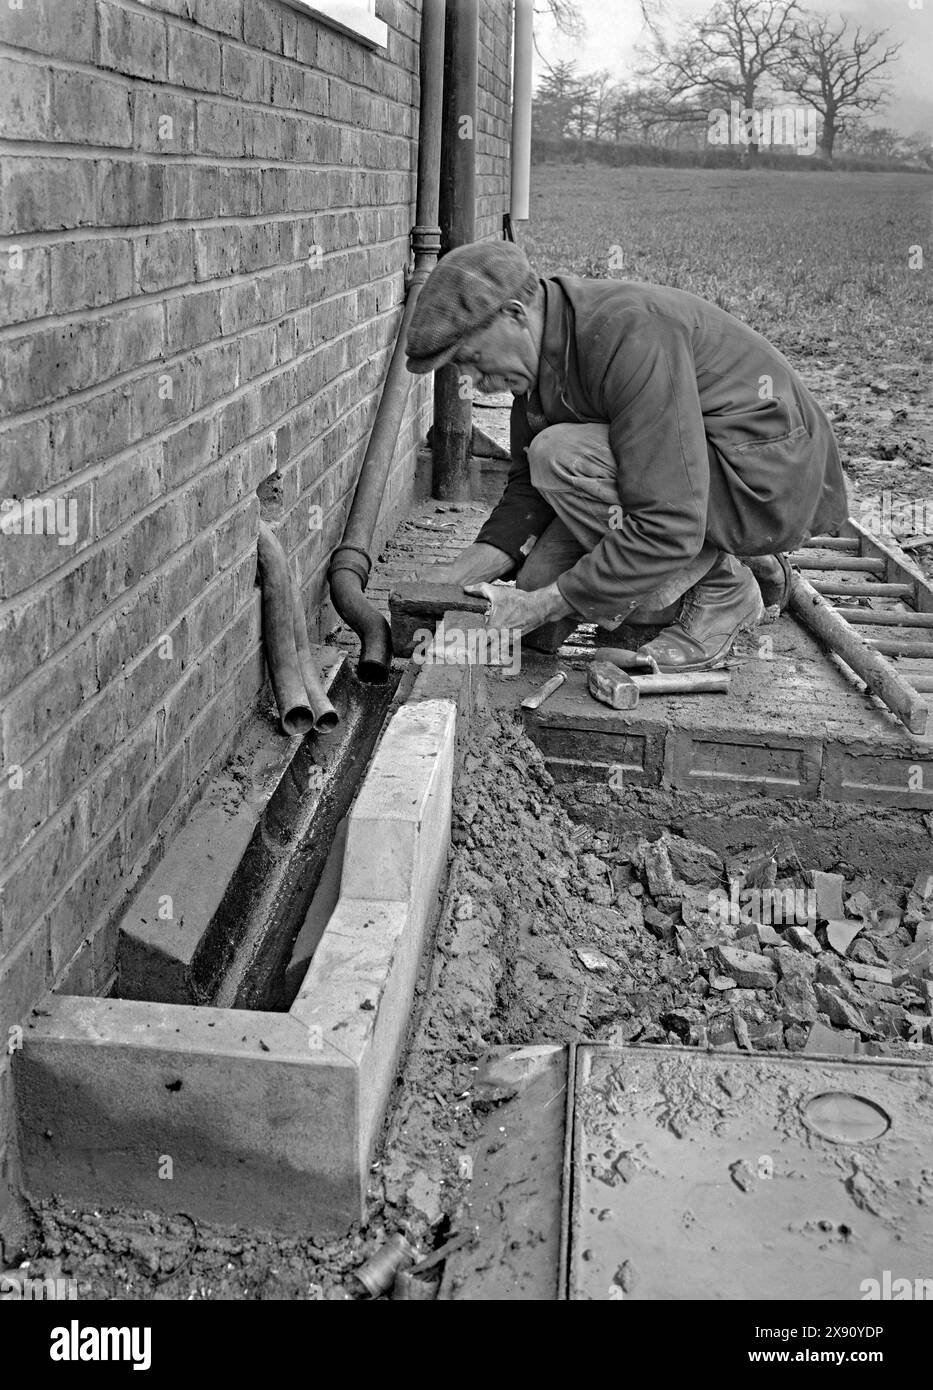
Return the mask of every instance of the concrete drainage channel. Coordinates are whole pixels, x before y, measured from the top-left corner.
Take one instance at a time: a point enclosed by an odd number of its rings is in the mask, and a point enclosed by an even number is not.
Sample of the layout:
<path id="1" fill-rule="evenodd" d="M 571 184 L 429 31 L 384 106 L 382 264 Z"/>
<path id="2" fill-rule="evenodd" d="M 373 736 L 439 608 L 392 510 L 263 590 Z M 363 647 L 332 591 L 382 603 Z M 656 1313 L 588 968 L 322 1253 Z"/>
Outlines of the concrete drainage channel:
<path id="1" fill-rule="evenodd" d="M 134 901 L 121 928 L 121 998 L 48 994 L 30 1020 L 14 1072 L 25 1188 L 34 1196 L 57 1194 L 69 1201 L 187 1212 L 200 1219 L 327 1235 L 341 1233 L 362 1216 L 367 1171 L 404 1041 L 421 951 L 434 921 L 446 870 L 457 725 L 465 716 L 469 674 L 462 668 L 404 672 L 400 686 L 361 687 L 342 664 L 328 677 L 329 693 L 343 716 L 340 735 L 284 744 L 241 759 L 239 790 L 227 776 L 213 785 Z M 340 893 L 324 922 L 303 979 L 286 969 L 305 914 L 314 919 L 314 889 L 326 874 L 327 851 L 355 794 L 346 822 Z"/>

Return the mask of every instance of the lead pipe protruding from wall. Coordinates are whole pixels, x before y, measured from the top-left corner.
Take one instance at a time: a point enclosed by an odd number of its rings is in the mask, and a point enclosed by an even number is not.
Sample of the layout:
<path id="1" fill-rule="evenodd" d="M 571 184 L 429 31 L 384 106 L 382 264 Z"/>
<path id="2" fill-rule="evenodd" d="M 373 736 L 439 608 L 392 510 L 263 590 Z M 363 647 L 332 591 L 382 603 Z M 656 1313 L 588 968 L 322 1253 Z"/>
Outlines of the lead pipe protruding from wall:
<path id="1" fill-rule="evenodd" d="M 267 523 L 260 521 L 257 545 L 258 567 L 262 593 L 262 624 L 264 648 L 283 733 L 290 737 L 331 728 L 340 720 L 324 691 L 311 657 L 303 607 L 282 546 Z"/>
<path id="2" fill-rule="evenodd" d="M 310 649 L 306 618 L 299 585 L 292 579 L 292 586 L 296 648 L 299 667 L 314 719 L 315 732 L 327 731 L 339 725 L 339 715 L 325 692 Z"/>

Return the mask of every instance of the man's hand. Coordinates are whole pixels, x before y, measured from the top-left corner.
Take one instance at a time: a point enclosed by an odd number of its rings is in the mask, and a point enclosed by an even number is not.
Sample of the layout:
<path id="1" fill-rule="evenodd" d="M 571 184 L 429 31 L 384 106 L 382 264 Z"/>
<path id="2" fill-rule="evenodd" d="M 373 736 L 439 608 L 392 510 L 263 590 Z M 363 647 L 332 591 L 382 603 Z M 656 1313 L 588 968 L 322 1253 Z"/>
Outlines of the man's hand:
<path id="1" fill-rule="evenodd" d="M 486 583 L 464 585 L 465 592 L 487 598 L 491 604 L 486 616 L 486 625 L 491 628 L 518 630 L 523 633 L 531 631 L 553 620 L 570 614 L 574 611 L 564 598 L 555 582 L 539 590 L 522 590 L 506 586 Z"/>

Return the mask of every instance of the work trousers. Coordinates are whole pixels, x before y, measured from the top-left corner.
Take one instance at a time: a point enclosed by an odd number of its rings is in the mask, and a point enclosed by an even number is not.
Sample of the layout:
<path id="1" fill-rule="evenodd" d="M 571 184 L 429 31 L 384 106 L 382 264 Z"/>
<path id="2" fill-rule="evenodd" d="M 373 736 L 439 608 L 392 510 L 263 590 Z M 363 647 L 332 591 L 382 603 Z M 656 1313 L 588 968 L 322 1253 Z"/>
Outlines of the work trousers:
<path id="1" fill-rule="evenodd" d="M 547 500 L 557 515 L 538 538 L 516 577 L 516 586 L 527 591 L 548 586 L 594 548 L 610 530 L 617 529 L 623 514 L 617 487 L 617 465 L 609 444 L 608 425 L 600 423 L 551 425 L 536 435 L 527 449 L 532 484 Z M 709 571 L 720 552 L 717 547 L 706 541 L 697 556 L 656 587 L 624 621 L 643 625 L 670 620 L 675 614 L 667 611 Z M 555 651 L 581 621 L 572 615 L 543 626 L 523 638 L 525 644 L 546 651 Z M 621 620 L 608 610 L 600 625 L 611 632 Z"/>

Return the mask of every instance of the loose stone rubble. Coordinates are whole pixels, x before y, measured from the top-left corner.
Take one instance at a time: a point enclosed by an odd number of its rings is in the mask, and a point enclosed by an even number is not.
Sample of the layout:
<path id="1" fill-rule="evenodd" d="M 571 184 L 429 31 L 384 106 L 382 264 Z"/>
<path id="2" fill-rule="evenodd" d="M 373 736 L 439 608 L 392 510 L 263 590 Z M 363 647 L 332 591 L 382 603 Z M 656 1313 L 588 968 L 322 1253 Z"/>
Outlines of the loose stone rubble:
<path id="1" fill-rule="evenodd" d="M 933 1041 L 930 1001 L 933 970 L 933 873 L 920 873 L 912 885 L 844 876 L 802 864 L 790 844 L 761 845 L 725 863 L 712 848 L 664 830 L 656 839 L 619 834 L 614 841 L 585 825 L 575 825 L 551 793 L 552 782 L 541 755 L 506 714 L 476 729 L 456 798 L 454 836 L 478 919 L 493 933 L 497 948 L 502 1036 L 509 1041 L 565 1041 L 571 1037 L 799 1052 L 832 1029 L 834 1051 L 911 1055 Z"/>

